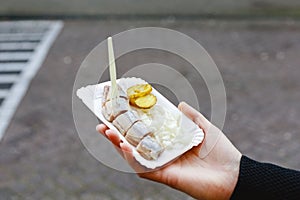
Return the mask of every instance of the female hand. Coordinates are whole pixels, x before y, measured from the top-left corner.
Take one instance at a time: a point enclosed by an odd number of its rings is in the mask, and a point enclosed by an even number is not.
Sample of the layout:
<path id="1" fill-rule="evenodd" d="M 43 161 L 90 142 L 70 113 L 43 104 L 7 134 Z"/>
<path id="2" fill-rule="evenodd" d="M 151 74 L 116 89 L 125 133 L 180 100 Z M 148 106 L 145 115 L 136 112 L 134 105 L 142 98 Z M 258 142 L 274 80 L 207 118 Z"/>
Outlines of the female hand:
<path id="1" fill-rule="evenodd" d="M 191 196 L 197 199 L 216 199 L 220 200 L 225 199 L 230 199 L 232 193 L 238 180 L 240 159 L 241 159 L 241 154 L 221 131 L 207 120 L 203 115 L 185 103 L 180 103 L 178 107 L 183 113 L 197 124 L 203 131 L 205 135 L 203 142 L 198 146 L 193 148 L 165 167 L 152 171 L 148 171 L 134 159 L 131 148 L 128 144 L 123 143 L 115 132 L 109 129 L 103 124 L 97 125 L 97 130 L 109 139 L 116 146 L 121 149 L 120 153 L 127 161 L 133 169 L 137 172 L 140 177 L 162 183 L 186 193 Z"/>

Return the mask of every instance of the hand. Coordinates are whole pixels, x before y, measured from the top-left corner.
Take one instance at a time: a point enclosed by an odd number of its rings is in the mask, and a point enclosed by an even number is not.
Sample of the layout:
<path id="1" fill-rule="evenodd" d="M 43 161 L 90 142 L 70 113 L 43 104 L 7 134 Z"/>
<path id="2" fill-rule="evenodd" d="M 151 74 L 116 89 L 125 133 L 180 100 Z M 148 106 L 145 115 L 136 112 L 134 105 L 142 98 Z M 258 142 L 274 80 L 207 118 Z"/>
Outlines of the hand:
<path id="1" fill-rule="evenodd" d="M 192 120 L 203 130 L 205 135 L 204 140 L 199 146 L 193 148 L 168 165 L 155 171 L 147 171 L 143 166 L 139 165 L 132 155 L 132 151 L 130 146 L 122 142 L 115 131 L 110 130 L 103 124 L 97 125 L 97 130 L 109 139 L 115 145 L 119 148 L 119 152 L 127 161 L 140 177 L 162 183 L 186 193 L 191 196 L 197 199 L 211 199 L 226 200 L 230 198 L 238 179 L 241 154 L 221 131 L 207 120 L 203 115 L 185 103 L 180 103 L 178 107 L 184 114 Z"/>

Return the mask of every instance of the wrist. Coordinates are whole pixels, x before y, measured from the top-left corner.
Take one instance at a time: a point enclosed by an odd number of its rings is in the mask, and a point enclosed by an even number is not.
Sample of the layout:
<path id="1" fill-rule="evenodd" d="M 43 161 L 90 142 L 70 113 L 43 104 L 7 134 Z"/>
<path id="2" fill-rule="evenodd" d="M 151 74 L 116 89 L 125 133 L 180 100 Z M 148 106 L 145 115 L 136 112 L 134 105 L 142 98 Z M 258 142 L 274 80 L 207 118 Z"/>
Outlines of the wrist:
<path id="1" fill-rule="evenodd" d="M 240 163 L 242 155 L 239 151 L 233 158 L 229 168 L 227 169 L 225 169 L 225 179 L 223 180 L 224 192 L 224 199 L 229 200 L 231 197 L 237 184 L 239 176 L 240 167 Z"/>

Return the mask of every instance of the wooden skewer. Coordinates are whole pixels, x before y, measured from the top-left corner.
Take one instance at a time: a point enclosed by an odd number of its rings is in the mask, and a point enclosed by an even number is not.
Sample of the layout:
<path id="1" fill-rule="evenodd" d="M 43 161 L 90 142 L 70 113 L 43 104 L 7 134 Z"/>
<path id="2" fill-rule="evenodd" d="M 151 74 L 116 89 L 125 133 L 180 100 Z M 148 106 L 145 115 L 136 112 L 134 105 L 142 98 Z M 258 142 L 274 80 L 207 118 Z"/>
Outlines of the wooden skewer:
<path id="1" fill-rule="evenodd" d="M 116 73 L 116 69 L 114 53 L 112 39 L 111 37 L 108 37 L 108 47 L 109 65 L 109 69 L 111 84 L 111 92 L 110 97 L 113 102 L 113 106 L 118 96 L 118 90 L 116 80 L 117 76 Z"/>

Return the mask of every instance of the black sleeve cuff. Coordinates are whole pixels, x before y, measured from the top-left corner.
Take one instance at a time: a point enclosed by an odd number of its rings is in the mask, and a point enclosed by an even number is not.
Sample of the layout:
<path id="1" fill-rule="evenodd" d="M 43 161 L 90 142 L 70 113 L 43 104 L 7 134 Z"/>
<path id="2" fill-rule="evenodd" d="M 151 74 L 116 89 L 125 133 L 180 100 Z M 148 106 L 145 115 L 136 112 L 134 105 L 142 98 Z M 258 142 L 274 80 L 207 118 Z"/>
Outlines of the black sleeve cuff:
<path id="1" fill-rule="evenodd" d="M 300 200 L 300 172 L 293 170 L 280 167 L 272 164 L 266 163 L 261 163 L 253 160 L 243 155 L 241 159 L 240 166 L 238 182 L 232 195 L 230 200 L 246 200 L 251 199 L 260 200 L 258 199 L 266 200 L 270 199 L 271 200 L 296 200 Z"/>

